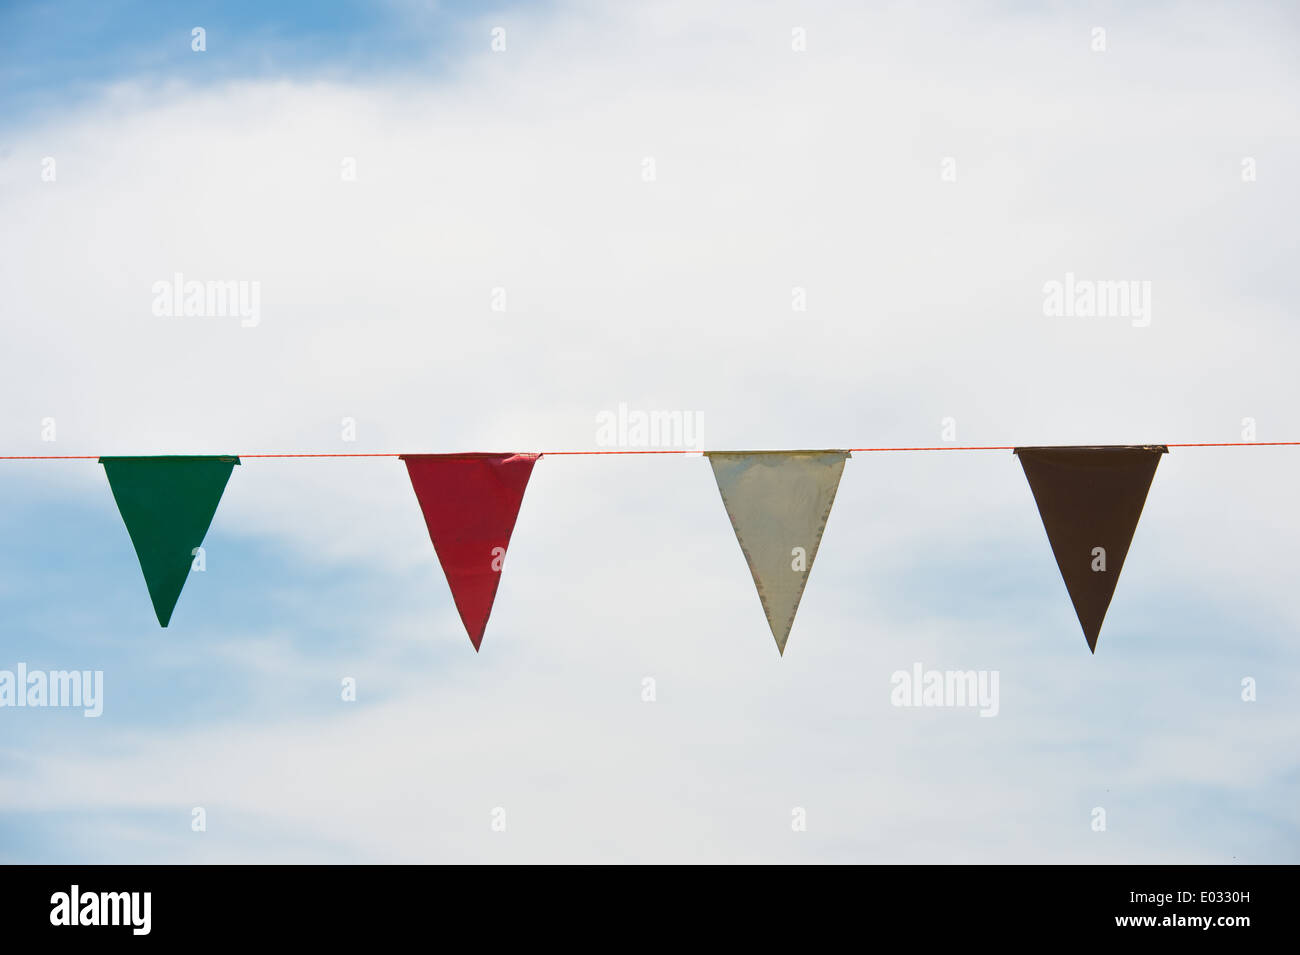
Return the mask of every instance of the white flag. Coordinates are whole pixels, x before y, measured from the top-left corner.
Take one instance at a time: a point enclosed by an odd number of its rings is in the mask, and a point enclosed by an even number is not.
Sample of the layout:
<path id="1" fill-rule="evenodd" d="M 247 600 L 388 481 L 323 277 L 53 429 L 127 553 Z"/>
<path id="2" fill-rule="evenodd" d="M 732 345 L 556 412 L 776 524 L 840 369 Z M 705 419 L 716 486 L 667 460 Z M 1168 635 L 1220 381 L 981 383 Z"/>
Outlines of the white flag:
<path id="1" fill-rule="evenodd" d="M 836 494 L 845 460 L 851 455 L 845 451 L 711 452 L 707 453 L 726 509 L 751 572 L 770 627 L 782 655 Z"/>

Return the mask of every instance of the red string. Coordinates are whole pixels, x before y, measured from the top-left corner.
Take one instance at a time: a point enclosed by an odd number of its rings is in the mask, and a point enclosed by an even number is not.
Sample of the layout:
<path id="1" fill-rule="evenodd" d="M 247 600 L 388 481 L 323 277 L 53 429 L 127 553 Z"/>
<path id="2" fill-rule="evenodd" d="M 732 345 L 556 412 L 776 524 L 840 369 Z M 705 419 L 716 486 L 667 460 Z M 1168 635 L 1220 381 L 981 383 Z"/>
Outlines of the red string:
<path id="1" fill-rule="evenodd" d="M 1165 447 L 1231 447 L 1246 446 L 1255 444 L 1267 446 L 1289 446 L 1300 445 L 1300 441 L 1281 441 L 1279 442 L 1236 442 L 1214 443 L 1199 443 L 1169 444 Z"/>
<path id="2" fill-rule="evenodd" d="M 939 446 L 937 447 L 888 447 L 858 448 L 846 449 L 852 452 L 890 452 L 913 451 L 938 451 L 959 450 L 963 451 L 986 450 L 1014 450 L 1016 446 Z"/>
<path id="3" fill-rule="evenodd" d="M 390 452 L 362 453 L 330 452 L 313 452 L 242 453 L 234 455 L 243 458 L 357 458 L 400 457 L 402 453 Z M 574 450 L 538 452 L 544 455 L 564 455 L 577 456 L 659 454 L 699 455 L 705 452 L 686 449 L 635 449 L 631 450 Z M 970 451 L 1015 450 L 1018 446 L 963 446 L 950 445 L 925 447 L 869 447 L 844 449 L 856 453 L 879 452 L 940 451 Z M 1170 448 L 1272 446 L 1300 446 L 1300 441 L 1275 441 L 1267 442 L 1170 443 L 1162 446 Z M 0 460 L 97 460 L 101 455 L 0 455 Z"/>

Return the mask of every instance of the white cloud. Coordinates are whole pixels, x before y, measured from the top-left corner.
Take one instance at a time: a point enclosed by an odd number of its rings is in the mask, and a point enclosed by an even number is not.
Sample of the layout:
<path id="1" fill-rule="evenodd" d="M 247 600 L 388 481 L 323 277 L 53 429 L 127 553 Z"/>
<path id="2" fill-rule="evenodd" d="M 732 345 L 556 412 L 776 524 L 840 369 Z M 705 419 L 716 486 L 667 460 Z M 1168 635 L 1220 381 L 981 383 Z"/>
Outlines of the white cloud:
<path id="1" fill-rule="evenodd" d="M 0 437 L 12 453 L 310 450 L 526 450 L 595 447 L 595 414 L 618 405 L 702 411 L 710 447 L 823 447 L 937 443 L 941 417 L 955 416 L 962 444 L 1237 440 L 1241 417 L 1258 417 L 1261 440 L 1294 438 L 1294 275 L 1273 262 L 1296 221 L 1293 26 L 1282 13 L 1103 9 L 1111 49 L 1089 53 L 1089 19 L 953 5 L 930 11 L 667 3 L 513 16 L 508 54 L 474 53 L 437 79 L 275 82 L 155 90 L 124 81 L 97 105 L 13 133 L 0 167 L 0 279 L 5 307 Z M 1087 657 L 1016 462 L 1009 454 L 854 456 L 784 661 L 777 658 L 705 463 L 694 459 L 546 459 L 537 467 L 483 656 L 469 652 L 434 696 L 410 673 L 401 699 L 348 717 L 132 737 L 130 757 L 97 758 L 91 739 L 73 740 L 25 777 L 0 781 L 0 806 L 30 810 L 83 779 L 100 807 L 187 805 L 192 793 L 382 858 L 628 858 L 1220 859 L 1221 844 L 1144 817 L 1150 842 L 1118 834 L 1101 850 L 1085 826 L 1099 779 L 1133 787 L 1275 779 L 1291 757 L 1277 718 L 1202 720 L 1206 685 L 1146 687 L 1124 673 L 1157 657 L 1172 673 L 1205 675 L 1156 620 L 1145 644 L 1116 635 L 1149 588 L 1245 603 L 1290 626 L 1291 450 L 1179 451 L 1164 461 L 1096 659 Z M 402 467 L 385 461 L 247 461 L 232 480 L 217 527 L 272 539 L 306 558 L 394 573 L 429 568 L 428 609 L 444 596 Z M 913 661 L 965 667 L 973 656 L 1014 676 L 996 721 L 888 708 L 888 672 Z M 1153 324 L 1043 317 L 1041 285 L 1065 274 L 1153 282 Z M 151 285 L 174 274 L 261 282 L 263 321 L 154 318 Z M 926 563 L 938 555 L 969 571 L 983 565 L 1008 602 L 1002 620 L 952 624 L 932 604 L 961 607 Z M 67 482 L 70 492 L 105 497 L 95 466 L 6 464 L 15 498 L 27 482 Z M 1271 637 L 1255 619 L 1242 655 L 1295 685 L 1288 631 Z M 376 646 L 423 637 L 405 604 L 376 622 Z M 492 847 L 485 806 L 519 806 L 508 849 Z M 872 585 L 907 571 L 924 601 L 904 610 Z M 801 802 L 815 802 L 807 846 L 792 849 L 785 818 Z M 1113 697 L 1151 746 L 1117 743 L 1125 727 L 1096 707 Z M 1144 691 L 1188 720 L 1176 731 L 1128 695 Z M 639 680 L 656 673 L 666 702 L 638 704 Z M 1260 181 L 1240 182 L 1243 155 L 1259 158 Z M 790 312 L 790 287 L 807 287 L 809 312 Z M 358 444 L 338 440 L 341 417 L 358 419 Z M 789 50 L 793 25 L 808 27 L 808 52 Z M 57 445 L 38 440 L 45 416 L 59 420 Z M 57 183 L 39 181 L 45 155 L 57 157 Z M 358 182 L 339 180 L 343 157 L 357 159 Z M 488 308 L 495 286 L 509 293 L 505 315 Z M 943 157 L 957 159 L 957 182 L 939 180 Z M 1008 565 L 1034 573 L 1023 593 Z M 1078 726 L 1081 706 L 1105 725 Z M 1195 767 L 1199 742 L 1217 761 Z M 640 180 L 649 155 L 659 179 Z"/>

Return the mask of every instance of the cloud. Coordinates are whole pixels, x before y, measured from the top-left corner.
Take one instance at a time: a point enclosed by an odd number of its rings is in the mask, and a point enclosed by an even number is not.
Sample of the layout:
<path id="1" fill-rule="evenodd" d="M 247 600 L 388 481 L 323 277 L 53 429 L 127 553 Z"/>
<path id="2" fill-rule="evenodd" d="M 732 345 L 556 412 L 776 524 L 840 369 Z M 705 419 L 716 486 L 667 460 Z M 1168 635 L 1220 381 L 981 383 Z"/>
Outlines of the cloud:
<path id="1" fill-rule="evenodd" d="M 1283 256 L 1296 217 L 1293 25 L 1281 12 L 1101 8 L 1109 49 L 1090 52 L 1091 20 L 991 6 L 930 8 L 656 3 L 628 8 L 564 6 L 506 16 L 507 52 L 490 52 L 487 21 L 446 72 L 159 85 L 125 76 L 92 104 L 10 131 L 0 164 L 0 278 L 6 308 L 0 438 L 11 453 L 521 450 L 594 447 L 598 412 L 629 406 L 702 412 L 710 448 L 937 444 L 943 417 L 971 444 L 1238 440 L 1243 417 L 1257 418 L 1260 440 L 1292 439 L 1295 276 Z M 1225 861 L 1235 855 L 1295 861 L 1294 776 L 1294 608 L 1288 601 L 1291 449 L 1179 450 L 1163 461 L 1095 659 L 1088 658 L 1018 466 L 1008 453 L 853 456 L 784 661 L 777 658 L 706 464 L 696 459 L 543 459 L 533 477 L 482 656 L 464 645 L 402 468 L 394 461 L 248 461 L 234 474 L 213 532 L 234 557 L 251 547 L 283 557 L 283 604 L 357 613 L 358 640 L 318 647 L 291 617 L 185 649 L 197 665 L 246 657 L 247 718 L 170 728 L 161 702 L 157 729 L 60 727 L 44 756 L 0 777 L 3 812 L 149 810 L 143 828 L 173 812 L 186 839 L 189 806 L 210 803 L 240 826 L 141 851 L 215 858 L 524 859 Z M 913 663 L 1002 669 L 1004 700 L 997 720 L 890 708 L 888 674 Z M 1153 322 L 1045 317 L 1042 285 L 1066 275 L 1153 283 Z M 263 321 L 154 317 L 152 285 L 175 275 L 261 283 Z M 108 507 L 97 465 L 5 464 L 10 501 L 40 491 Z M 299 701 L 371 655 L 383 700 L 302 714 Z M 1106 836 L 1088 830 L 1089 810 L 1112 799 L 1120 808 Z M 356 592 L 321 592 L 310 576 L 329 570 L 358 581 Z M 1266 686 L 1255 710 L 1236 699 L 1244 675 Z M 809 808 L 808 839 L 789 832 L 791 807 Z M 508 835 L 487 826 L 496 805 L 510 811 Z M 661 702 L 640 703 L 644 676 L 657 678 Z M 258 831 L 299 834 L 259 851 Z M 1257 157 L 1259 181 L 1241 181 L 1241 157 Z M 807 27 L 808 51 L 790 50 L 794 25 Z M 45 417 L 58 421 L 54 446 L 39 440 Z M 357 442 L 341 441 L 342 418 L 357 420 Z M 57 181 L 39 179 L 44 156 L 57 160 Z M 806 289 L 808 311 L 791 311 L 792 288 Z"/>

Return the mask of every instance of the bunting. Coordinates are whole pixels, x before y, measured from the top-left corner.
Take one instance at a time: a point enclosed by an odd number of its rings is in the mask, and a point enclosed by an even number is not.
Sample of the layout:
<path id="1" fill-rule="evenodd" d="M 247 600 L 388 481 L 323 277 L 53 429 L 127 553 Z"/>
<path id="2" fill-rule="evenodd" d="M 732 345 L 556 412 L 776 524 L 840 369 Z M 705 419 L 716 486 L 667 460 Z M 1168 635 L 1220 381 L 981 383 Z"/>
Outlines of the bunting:
<path id="1" fill-rule="evenodd" d="M 1087 644 L 1093 654 L 1160 460 L 1170 447 L 1236 447 L 1245 443 L 1195 445 L 863 448 L 846 450 L 706 452 L 722 502 L 744 556 L 779 653 L 783 655 L 851 451 L 1013 451 L 1018 457 Z M 243 457 L 397 457 L 403 461 L 459 615 L 476 652 L 480 650 L 525 491 L 540 453 L 383 454 L 377 453 L 262 453 Z M 171 456 L 99 456 L 139 563 L 159 625 L 168 626 L 239 455 Z M 0 459 L 96 459 L 94 455 L 7 456 Z M 555 452 L 560 454 L 688 453 L 671 451 Z M 1267 444 L 1300 446 L 1300 442 L 1259 442 Z"/>
<path id="2" fill-rule="evenodd" d="M 100 457 L 113 495 L 139 561 L 159 624 L 167 627 L 199 547 L 205 537 L 234 466 L 240 463 L 236 456 L 143 456 L 139 457 Z"/>
<path id="3" fill-rule="evenodd" d="M 537 454 L 478 454 L 402 455 L 433 544 L 451 590 L 456 607 L 475 650 L 479 650 L 495 598 L 506 552 Z"/>
<path id="4" fill-rule="evenodd" d="M 1151 484 L 1165 446 L 1104 447 L 1029 447 L 1016 449 L 1057 562 L 1090 650 L 1095 653 L 1098 637 Z"/>
<path id="5" fill-rule="evenodd" d="M 750 570 L 779 653 L 783 656 L 789 634 L 833 503 L 848 452 L 834 451 L 712 452 L 707 453 L 726 510 Z"/>

